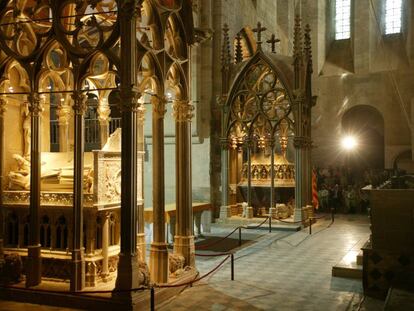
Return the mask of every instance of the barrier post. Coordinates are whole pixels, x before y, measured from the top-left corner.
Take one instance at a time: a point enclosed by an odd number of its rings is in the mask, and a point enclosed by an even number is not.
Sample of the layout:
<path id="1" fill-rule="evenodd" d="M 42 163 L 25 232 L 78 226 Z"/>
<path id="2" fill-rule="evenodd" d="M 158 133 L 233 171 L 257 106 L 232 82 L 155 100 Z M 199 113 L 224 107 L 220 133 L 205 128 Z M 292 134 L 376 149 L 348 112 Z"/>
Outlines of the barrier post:
<path id="1" fill-rule="evenodd" d="M 272 215 L 270 213 L 269 215 L 269 233 L 273 232 L 272 231 L 271 223 L 272 219 Z"/>
<path id="2" fill-rule="evenodd" d="M 335 209 L 333 208 L 331 208 L 331 217 L 332 223 L 333 223 L 335 219 L 334 214 Z"/>
<path id="3" fill-rule="evenodd" d="M 309 217 L 309 233 L 311 236 L 312 232 L 312 217 Z"/>
<path id="4" fill-rule="evenodd" d="M 231 257 L 231 280 L 234 281 L 234 255 L 232 252 Z"/>
<path id="5" fill-rule="evenodd" d="M 154 287 L 151 287 L 150 292 L 150 310 L 153 311 L 155 310 L 155 294 Z"/>
<path id="6" fill-rule="evenodd" d="M 239 227 L 239 246 L 243 245 L 242 244 L 241 235 L 241 227 Z"/>

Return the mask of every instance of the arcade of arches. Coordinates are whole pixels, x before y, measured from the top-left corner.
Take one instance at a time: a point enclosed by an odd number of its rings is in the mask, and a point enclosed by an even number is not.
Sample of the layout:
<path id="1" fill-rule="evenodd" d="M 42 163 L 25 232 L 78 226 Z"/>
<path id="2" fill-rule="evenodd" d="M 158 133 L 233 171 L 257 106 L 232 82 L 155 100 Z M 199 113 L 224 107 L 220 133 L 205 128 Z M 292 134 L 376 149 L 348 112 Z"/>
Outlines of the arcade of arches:
<path id="1" fill-rule="evenodd" d="M 0 2 L 0 273 L 7 260 L 18 260 L 23 267 L 20 282 L 30 288 L 56 281 L 67 285 L 67 291 L 77 292 L 105 287 L 111 291 L 108 301 L 118 301 L 127 309 L 137 309 L 135 288 L 184 282 L 198 276 L 196 256 L 197 242 L 210 234 L 212 228 L 260 223 L 266 219 L 291 223 L 289 229 L 300 230 L 315 221 L 315 211 L 367 214 L 366 205 L 353 203 L 371 195 L 370 188 L 389 189 L 397 185 L 408 191 L 406 203 L 412 199 L 414 164 L 414 52 L 414 5 L 404 4 L 402 34 L 387 35 L 381 33 L 382 0 L 363 5 L 356 0 L 353 6 L 351 39 L 335 40 L 335 1 L 204 0 L 6 0 Z M 414 231 L 414 218 L 402 235 L 407 236 Z M 371 242 L 375 245 L 378 227 L 373 223 Z M 352 145 L 341 145 L 345 137 Z M 371 202 L 381 202 L 374 194 Z M 344 195 L 339 201 L 338 190 Z"/>

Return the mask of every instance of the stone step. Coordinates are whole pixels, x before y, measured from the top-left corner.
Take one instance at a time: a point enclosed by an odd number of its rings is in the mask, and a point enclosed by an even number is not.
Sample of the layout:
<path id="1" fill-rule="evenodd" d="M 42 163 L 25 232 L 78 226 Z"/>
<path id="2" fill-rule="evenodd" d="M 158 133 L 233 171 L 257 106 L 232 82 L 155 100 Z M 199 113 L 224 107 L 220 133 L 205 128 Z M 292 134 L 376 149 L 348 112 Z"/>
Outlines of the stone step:
<path id="1" fill-rule="evenodd" d="M 363 267 L 357 263 L 357 259 L 359 252 L 358 250 L 351 250 L 345 255 L 339 263 L 332 267 L 332 276 L 337 277 L 351 278 L 362 279 L 362 271 Z"/>

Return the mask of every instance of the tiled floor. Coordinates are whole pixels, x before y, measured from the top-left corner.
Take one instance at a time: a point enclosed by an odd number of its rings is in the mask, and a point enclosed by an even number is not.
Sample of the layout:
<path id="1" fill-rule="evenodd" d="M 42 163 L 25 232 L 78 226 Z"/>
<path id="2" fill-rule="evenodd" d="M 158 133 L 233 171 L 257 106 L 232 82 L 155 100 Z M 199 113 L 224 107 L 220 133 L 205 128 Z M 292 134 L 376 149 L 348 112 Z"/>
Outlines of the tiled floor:
<path id="1" fill-rule="evenodd" d="M 369 235 L 368 219 L 363 216 L 343 216 L 337 218 L 334 224 L 328 228 L 329 221 L 320 221 L 313 229 L 313 234 L 309 237 L 307 229 L 293 234 L 285 232 L 267 234 L 252 245 L 237 252 L 235 264 L 235 281 L 230 281 L 230 264 L 226 265 L 206 281 L 186 290 L 167 304 L 162 306 L 161 310 L 319 310 L 356 310 L 362 297 L 362 281 L 330 277 L 332 266 L 336 263 L 357 243 L 361 240 L 366 240 Z M 197 258 L 197 265 L 202 275 L 219 263 L 220 259 L 208 260 Z"/>
<path id="2" fill-rule="evenodd" d="M 381 310 L 380 303 L 366 299 L 361 309 L 362 295 L 362 281 L 331 277 L 332 266 L 336 263 L 357 243 L 368 238 L 369 234 L 368 219 L 364 216 L 339 216 L 331 227 L 329 221 L 320 220 L 313 228 L 313 234 L 309 236 L 307 228 L 299 232 L 278 232 L 268 233 L 264 230 L 243 231 L 243 240 L 255 240 L 245 244 L 235 255 L 235 281 L 230 281 L 230 263 L 226 264 L 214 274 L 197 283 L 166 303 L 157 306 L 157 310 L 198 310 L 319 310 L 363 310 L 368 311 Z M 60 310 L 56 308 L 0 301 L 0 310 Z M 197 267 L 202 275 L 214 268 L 224 258 L 216 258 L 197 257 Z M 231 231 L 232 226 L 216 225 L 213 229 L 213 235 L 222 236 Z M 237 231 L 232 237 L 237 240 Z"/>

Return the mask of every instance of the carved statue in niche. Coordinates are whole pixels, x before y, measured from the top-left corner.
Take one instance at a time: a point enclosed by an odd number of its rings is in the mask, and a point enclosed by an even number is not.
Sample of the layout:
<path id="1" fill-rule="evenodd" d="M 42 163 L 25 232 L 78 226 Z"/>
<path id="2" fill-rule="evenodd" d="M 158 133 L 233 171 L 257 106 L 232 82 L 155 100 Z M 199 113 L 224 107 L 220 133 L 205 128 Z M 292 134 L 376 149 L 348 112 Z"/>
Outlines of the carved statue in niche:
<path id="1" fill-rule="evenodd" d="M 18 170 L 9 172 L 8 179 L 9 177 L 9 189 L 14 190 L 29 190 L 30 188 L 30 162 L 26 159 L 18 154 L 14 154 L 12 159 L 15 159 L 17 163 L 17 169 Z"/>
<path id="2" fill-rule="evenodd" d="M 31 121 L 28 102 L 24 102 L 21 106 L 22 125 L 23 135 L 23 156 L 28 159 L 30 156 L 30 152 L 31 132 Z"/>

